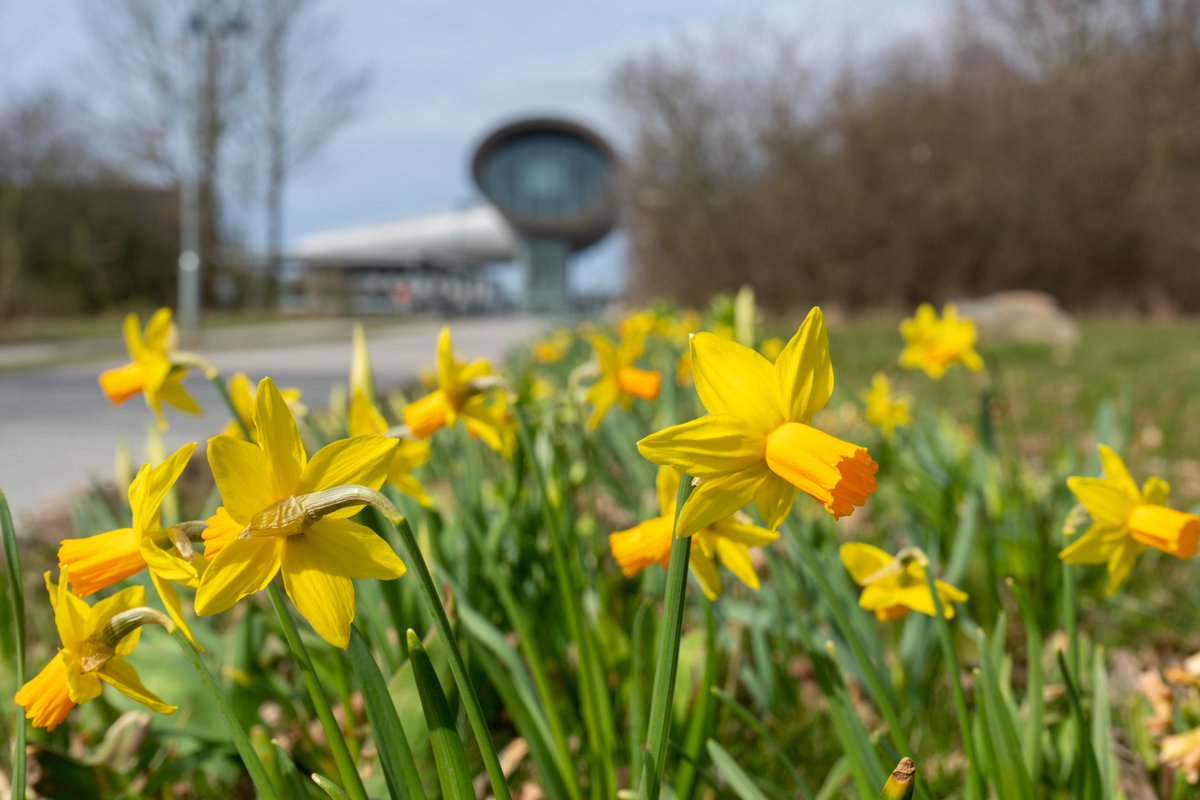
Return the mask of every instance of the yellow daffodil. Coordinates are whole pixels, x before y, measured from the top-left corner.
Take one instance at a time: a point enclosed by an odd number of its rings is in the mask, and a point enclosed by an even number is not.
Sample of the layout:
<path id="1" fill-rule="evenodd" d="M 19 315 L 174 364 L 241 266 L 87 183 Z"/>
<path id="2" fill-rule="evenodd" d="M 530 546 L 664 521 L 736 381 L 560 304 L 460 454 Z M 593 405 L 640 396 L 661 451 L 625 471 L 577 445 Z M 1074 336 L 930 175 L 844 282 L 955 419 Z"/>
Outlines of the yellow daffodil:
<path id="1" fill-rule="evenodd" d="M 154 414 L 160 429 L 166 430 L 167 424 L 162 412 L 162 403 L 165 402 L 187 413 L 198 414 L 203 412 L 182 385 L 188 369 L 176 355 L 177 334 L 169 308 L 160 308 L 147 323 L 144 335 L 139 331 L 137 314 L 130 313 L 124 318 L 123 331 L 131 362 L 123 366 L 103 372 L 99 377 L 99 383 L 104 393 L 112 403 L 119 404 L 139 393 L 143 394 L 148 405 Z"/>
<path id="2" fill-rule="evenodd" d="M 1200 782 L 1200 726 L 1183 733 L 1164 737 L 1159 745 L 1159 762 L 1164 765 L 1183 772 L 1188 783 L 1194 785 Z"/>
<path id="3" fill-rule="evenodd" d="M 974 349 L 977 329 L 972 321 L 958 318 L 956 308 L 952 303 L 944 306 L 942 319 L 938 318 L 936 310 L 926 302 L 919 307 L 913 317 L 901 322 L 900 330 L 906 344 L 899 358 L 900 366 L 909 369 L 921 369 L 932 379 L 940 379 L 951 365 L 958 363 L 972 371 L 980 371 L 983 366 L 982 359 Z"/>
<path id="4" fill-rule="evenodd" d="M 912 610 L 932 617 L 936 614 L 934 599 L 928 587 L 926 572 L 927 558 L 923 552 L 915 548 L 906 548 L 894 557 L 878 547 L 861 543 L 845 543 L 839 549 L 840 558 L 855 582 L 864 588 L 859 600 L 860 607 L 873 612 L 880 621 L 903 617 Z M 953 604 L 965 602 L 969 596 L 946 582 L 935 579 L 935 585 L 945 618 L 953 618 L 955 613 Z"/>
<path id="5" fill-rule="evenodd" d="M 73 707 L 98 697 L 105 682 L 132 699 L 159 713 L 170 714 L 176 710 L 145 688 L 135 669 L 123 659 L 132 652 L 140 637 L 140 626 L 150 621 L 169 627 L 169 622 L 157 612 L 144 607 L 145 593 L 141 586 L 127 588 L 91 607 L 67 591 L 68 573 L 64 571 L 57 586 L 51 582 L 49 572 L 44 576 L 53 609 L 55 623 L 62 645 L 53 659 L 35 676 L 17 691 L 14 701 L 25 709 L 25 715 L 35 726 L 53 730 L 64 720 Z"/>
<path id="6" fill-rule="evenodd" d="M 489 380 L 494 383 L 492 368 L 488 361 L 480 359 L 464 364 L 455 358 L 452 347 L 450 329 L 444 327 L 439 334 L 436 367 L 438 389 L 426 396 L 405 406 L 403 414 L 405 424 L 414 437 L 425 440 L 441 427 L 452 425 L 461 418 L 469 434 L 480 439 L 493 449 L 505 455 L 511 454 L 515 438 L 504 392 L 493 386 L 488 386 Z"/>
<path id="7" fill-rule="evenodd" d="M 535 361 L 540 364 L 552 364 L 561 360 L 569 350 L 574 340 L 574 335 L 567 329 L 558 329 L 548 337 L 536 341 L 532 347 L 532 353 Z"/>
<path id="8" fill-rule="evenodd" d="M 254 391 L 245 373 L 235 373 L 228 381 L 227 386 L 231 403 L 237 415 L 237 419 L 231 420 L 221 432 L 224 435 L 243 437 L 243 424 L 253 440 L 258 434 L 253 420 L 254 402 Z M 294 388 L 285 388 L 280 390 L 281 395 L 295 416 L 304 416 L 308 410 L 301 402 L 301 390 Z"/>
<path id="9" fill-rule="evenodd" d="M 594 430 L 615 403 L 619 402 L 623 408 L 628 408 L 635 397 L 647 400 L 657 399 L 661 385 L 661 375 L 657 372 L 637 368 L 632 365 L 641 355 L 644 350 L 644 337 L 640 335 L 623 337 L 616 347 L 606 336 L 596 335 L 591 338 L 600 375 L 586 393 L 586 400 L 595 406 L 586 423 L 587 430 Z"/>
<path id="10" fill-rule="evenodd" d="M 244 597 L 262 590 L 281 571 L 285 589 L 295 606 L 325 640 L 338 647 L 346 647 L 354 611 L 353 578 L 391 579 L 403 575 L 406 568 L 387 543 L 371 530 L 348 519 L 364 507 L 362 503 L 327 510 L 314 508 L 315 499 L 338 487 L 361 486 L 376 491 L 384 481 L 398 442 L 382 436 L 361 436 L 332 442 L 308 459 L 293 417 L 270 378 L 262 380 L 256 393 L 254 420 L 260 437 L 257 444 L 221 434 L 208 441 L 208 460 L 223 502 L 204 533 L 209 561 L 196 593 L 196 611 L 200 616 L 223 612 Z"/>
<path id="11" fill-rule="evenodd" d="M 863 447 L 833 437 L 809 425 L 812 416 L 829 401 L 834 382 L 826 330 L 820 309 L 814 308 L 773 365 L 752 349 L 707 333 L 697 333 L 690 342 L 696 392 L 710 415 L 651 434 L 637 444 L 642 455 L 658 465 L 675 467 L 700 481 L 681 512 L 677 534 L 686 537 L 731 514 L 752 501 L 769 527 L 775 529 L 791 509 L 797 488 L 819 501 L 835 518 L 848 515 L 874 491 L 877 466 Z"/>
<path id="12" fill-rule="evenodd" d="M 1060 558 L 1071 564 L 1092 564 L 1107 563 L 1108 578 L 1107 593 L 1112 594 L 1126 578 L 1138 556 L 1149 546 L 1181 559 L 1191 558 L 1196 552 L 1200 528 L 1200 516 L 1170 509 L 1164 505 L 1170 486 L 1158 476 L 1147 479 L 1140 490 L 1120 457 L 1107 446 L 1099 445 L 1099 454 L 1104 477 L 1096 478 L 1074 476 L 1068 479 L 1068 487 L 1090 515 L 1091 524 L 1085 533 L 1060 552 Z"/>
<path id="13" fill-rule="evenodd" d="M 128 497 L 132 515 L 132 526 L 82 538 L 69 538 L 61 541 L 58 556 L 59 566 L 65 576 L 69 572 L 71 589 L 78 597 L 85 597 L 133 575 L 148 567 L 152 582 L 172 620 L 191 638 L 191 633 L 183 617 L 181 604 L 173 582 L 195 589 L 205 565 L 204 556 L 193 552 L 187 535 L 176 528 L 163 529 L 160 518 L 160 505 L 186 467 L 197 445 L 189 442 L 158 466 L 143 465 L 129 486 Z"/>
<path id="14" fill-rule="evenodd" d="M 420 504 L 427 507 L 431 505 L 431 499 L 422 485 L 411 473 L 430 459 L 430 448 L 427 441 L 405 437 L 400 439 L 388 467 L 387 480 L 401 492 L 416 499 Z M 349 434 L 353 437 L 385 434 L 389 429 L 385 419 L 363 392 L 355 391 L 351 402 L 347 424 Z"/>
<path id="15" fill-rule="evenodd" d="M 760 583 L 750 560 L 749 548 L 764 546 L 778 538 L 778 533 L 755 526 L 734 516 L 718 521 L 695 533 L 688 564 L 710 601 L 721 593 L 722 585 L 715 561 L 720 562 L 744 584 L 755 591 Z M 666 567 L 669 561 L 680 473 L 669 467 L 662 467 L 655 483 L 660 515 L 645 521 L 628 530 L 614 533 L 609 536 L 611 552 L 625 577 L 632 577 L 645 568 L 656 563 Z"/>
<path id="16" fill-rule="evenodd" d="M 893 394 L 887 377 L 882 373 L 875 373 L 870 387 L 861 393 L 864 406 L 864 419 L 879 428 L 885 437 L 890 437 L 895 428 L 911 426 L 910 399 L 904 394 Z"/>

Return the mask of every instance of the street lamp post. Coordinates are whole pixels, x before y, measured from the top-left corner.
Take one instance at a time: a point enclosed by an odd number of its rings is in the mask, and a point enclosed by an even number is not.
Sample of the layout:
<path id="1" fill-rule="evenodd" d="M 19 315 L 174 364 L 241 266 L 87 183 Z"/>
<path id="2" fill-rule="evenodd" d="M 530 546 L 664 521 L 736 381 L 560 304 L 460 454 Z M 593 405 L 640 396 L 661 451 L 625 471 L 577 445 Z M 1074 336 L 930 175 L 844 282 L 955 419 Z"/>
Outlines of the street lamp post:
<path id="1" fill-rule="evenodd" d="M 177 317 L 181 335 L 191 337 L 198 331 L 202 300 L 202 279 L 205 254 L 202 249 L 200 210 L 200 185 L 204 148 L 204 128 L 207 110 L 206 83 L 216 80 L 213 61 L 217 56 L 210 44 L 210 38 L 242 34 L 248 27 L 241 13 L 213 13 L 219 10 L 200 3 L 189 17 L 185 31 L 185 67 L 196 90 L 195 98 L 189 103 L 185 99 L 184 116 L 186 120 L 183 164 L 180 173 L 180 253 L 177 261 L 178 277 Z M 205 58 L 210 63 L 200 64 L 201 58 Z"/>

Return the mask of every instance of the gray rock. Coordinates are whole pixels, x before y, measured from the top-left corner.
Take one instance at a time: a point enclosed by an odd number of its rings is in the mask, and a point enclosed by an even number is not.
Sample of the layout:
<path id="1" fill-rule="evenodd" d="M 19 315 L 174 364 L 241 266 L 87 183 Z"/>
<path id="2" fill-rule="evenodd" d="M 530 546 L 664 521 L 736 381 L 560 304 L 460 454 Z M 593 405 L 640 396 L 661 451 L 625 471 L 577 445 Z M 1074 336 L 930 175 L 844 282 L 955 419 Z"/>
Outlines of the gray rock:
<path id="1" fill-rule="evenodd" d="M 993 343 L 1002 342 L 1019 342 L 1055 345 L 1072 345 L 1079 339 L 1079 328 L 1052 295 L 1034 291 L 1004 291 L 981 297 L 956 302 L 960 316 L 975 321 L 981 341 Z"/>

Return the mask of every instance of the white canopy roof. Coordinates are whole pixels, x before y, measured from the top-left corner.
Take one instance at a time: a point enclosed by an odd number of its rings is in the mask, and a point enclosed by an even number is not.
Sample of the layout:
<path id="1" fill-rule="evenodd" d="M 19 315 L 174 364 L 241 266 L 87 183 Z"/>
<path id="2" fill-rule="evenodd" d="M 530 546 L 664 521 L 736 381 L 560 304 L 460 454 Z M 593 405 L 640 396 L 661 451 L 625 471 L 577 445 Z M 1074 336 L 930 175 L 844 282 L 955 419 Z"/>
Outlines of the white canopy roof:
<path id="1" fill-rule="evenodd" d="M 462 209 L 324 231 L 301 237 L 295 241 L 288 255 L 302 261 L 332 265 L 347 264 L 392 263 L 421 260 L 469 261 L 481 263 L 513 260 L 517 240 L 513 230 L 494 207 L 485 204 Z"/>

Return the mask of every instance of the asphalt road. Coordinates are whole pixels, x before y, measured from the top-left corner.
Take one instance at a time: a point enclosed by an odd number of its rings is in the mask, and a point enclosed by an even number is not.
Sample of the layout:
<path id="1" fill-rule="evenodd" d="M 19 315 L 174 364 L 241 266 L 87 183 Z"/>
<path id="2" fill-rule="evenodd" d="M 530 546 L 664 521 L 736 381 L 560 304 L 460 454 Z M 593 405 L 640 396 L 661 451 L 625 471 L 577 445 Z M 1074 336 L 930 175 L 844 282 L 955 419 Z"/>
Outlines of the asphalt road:
<path id="1" fill-rule="evenodd" d="M 115 407 L 104 398 L 96 382 L 99 372 L 124 362 L 118 357 L 100 357 L 83 364 L 0 374 L 0 483 L 18 520 L 28 514 L 52 511 L 92 482 L 111 479 L 117 445 L 122 442 L 130 446 L 137 465 L 142 457 L 146 428 L 154 425 L 152 414 L 139 396 Z M 325 405 L 333 382 L 346 382 L 352 349 L 348 324 L 325 325 L 318 342 L 300 328 L 293 337 L 306 343 L 280 342 L 278 332 L 246 330 L 239 345 L 225 338 L 222 350 L 199 349 L 227 377 L 242 370 L 254 381 L 269 374 L 279 386 L 299 387 L 308 405 Z M 382 388 L 411 382 L 432 365 L 440 322 L 421 321 L 368 329 L 367 340 L 377 384 Z M 452 325 L 455 350 L 461 357 L 500 359 L 509 349 L 531 339 L 545 324 L 530 316 L 457 320 Z M 168 452 L 189 441 L 201 442 L 224 427 L 229 417 L 213 386 L 195 373 L 186 384 L 206 413 L 198 418 L 166 408 L 170 429 L 164 437 Z"/>

